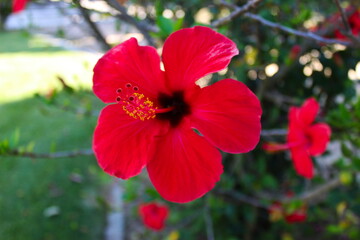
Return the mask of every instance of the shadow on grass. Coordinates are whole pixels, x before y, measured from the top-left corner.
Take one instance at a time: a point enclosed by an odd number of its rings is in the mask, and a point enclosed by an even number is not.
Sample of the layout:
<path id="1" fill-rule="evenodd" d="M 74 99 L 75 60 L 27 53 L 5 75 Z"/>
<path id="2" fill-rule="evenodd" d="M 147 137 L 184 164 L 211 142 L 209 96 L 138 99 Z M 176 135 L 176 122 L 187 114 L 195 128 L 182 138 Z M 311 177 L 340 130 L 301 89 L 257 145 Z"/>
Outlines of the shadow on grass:
<path id="1" fill-rule="evenodd" d="M 59 239 L 93 240 L 103 239 L 103 230 L 105 222 L 106 207 L 103 203 L 103 186 L 111 179 L 100 170 L 93 156 L 79 157 L 68 159 L 30 159 L 0 155 L 0 239 L 20 240 Z M 51 104 L 45 104 L 38 96 L 16 102 L 0 105 L 1 116 L 0 121 L 0 140 L 9 139 L 15 147 L 33 145 L 33 152 L 39 152 L 62 151 L 91 148 L 92 133 L 96 123 L 96 117 L 65 111 Z M 80 106 L 88 106 L 97 101 L 89 93 L 83 92 L 72 94 L 61 92 L 57 97 L 58 101 L 63 104 L 65 100 L 76 103 Z"/>

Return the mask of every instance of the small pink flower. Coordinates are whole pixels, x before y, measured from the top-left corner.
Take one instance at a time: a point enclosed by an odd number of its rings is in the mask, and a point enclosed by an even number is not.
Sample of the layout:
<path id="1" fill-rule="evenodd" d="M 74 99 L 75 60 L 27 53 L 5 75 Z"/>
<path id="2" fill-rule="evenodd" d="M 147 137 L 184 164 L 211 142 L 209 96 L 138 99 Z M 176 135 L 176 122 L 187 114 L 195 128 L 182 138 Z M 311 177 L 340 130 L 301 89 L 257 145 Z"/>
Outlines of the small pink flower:
<path id="1" fill-rule="evenodd" d="M 94 133 L 93 148 L 99 164 L 107 173 L 123 179 L 127 179 L 136 175 L 146 166 L 151 181 L 162 197 L 169 201 L 184 203 L 199 198 L 214 187 L 223 171 L 219 149 L 231 153 L 243 153 L 251 150 L 258 144 L 261 128 L 260 119 L 262 110 L 258 99 L 243 83 L 232 79 L 221 80 L 210 86 L 201 88 L 194 83 L 204 76 L 225 69 L 232 57 L 238 54 L 237 46 L 231 40 L 209 28 L 197 26 L 193 28 L 182 29 L 170 35 L 164 44 L 161 59 L 153 47 L 139 46 L 136 39 L 132 38 L 113 48 L 100 59 L 94 68 L 93 91 L 104 103 L 112 103 L 102 110 Z M 159 67 L 162 61 L 164 70 Z"/>
<path id="2" fill-rule="evenodd" d="M 143 204 L 139 206 L 139 213 L 145 226 L 153 230 L 158 231 L 162 230 L 164 228 L 164 224 L 168 216 L 169 211 L 167 207 L 156 203 L 146 203 L 148 204 Z"/>
<path id="3" fill-rule="evenodd" d="M 19 12 L 24 10 L 28 1 L 29 0 L 12 0 L 12 12 L 15 13 Z"/>

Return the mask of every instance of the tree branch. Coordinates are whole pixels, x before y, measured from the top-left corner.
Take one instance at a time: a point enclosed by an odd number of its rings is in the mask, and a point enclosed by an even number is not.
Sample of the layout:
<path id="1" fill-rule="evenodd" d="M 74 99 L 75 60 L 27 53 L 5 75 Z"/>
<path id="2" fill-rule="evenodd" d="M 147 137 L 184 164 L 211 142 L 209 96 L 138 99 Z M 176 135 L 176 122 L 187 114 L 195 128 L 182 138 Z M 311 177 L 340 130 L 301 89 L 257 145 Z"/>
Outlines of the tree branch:
<path id="1" fill-rule="evenodd" d="M 86 149 L 74 151 L 68 151 L 49 153 L 43 153 L 23 152 L 16 149 L 12 150 L 10 150 L 5 152 L 3 155 L 8 156 L 23 157 L 36 159 L 41 158 L 48 158 L 52 159 L 59 158 L 71 158 L 81 156 L 91 156 L 94 154 L 92 150 L 93 149 Z"/>
<path id="2" fill-rule="evenodd" d="M 268 207 L 267 205 L 262 203 L 261 201 L 256 198 L 251 197 L 246 195 L 239 192 L 233 191 L 229 191 L 218 189 L 214 190 L 211 192 L 225 199 L 233 202 L 237 204 L 240 204 L 245 203 L 254 207 L 268 209 Z"/>
<path id="3" fill-rule="evenodd" d="M 227 16 L 217 20 L 212 23 L 211 25 L 216 28 L 229 22 L 233 19 L 242 14 L 248 11 L 258 3 L 262 1 L 263 0 L 251 0 L 241 7 L 236 7 L 234 11 Z M 221 1 L 222 4 L 225 5 L 229 6 L 225 1 Z"/>
<path id="4" fill-rule="evenodd" d="M 97 40 L 98 40 L 102 47 L 105 51 L 109 50 L 111 47 L 107 42 L 105 38 L 102 34 L 100 30 L 95 23 L 91 20 L 89 12 L 88 12 L 89 10 L 83 7 L 81 4 L 80 0 L 74 0 L 74 2 L 79 9 L 83 17 L 92 30 L 93 34 Z"/>
<path id="5" fill-rule="evenodd" d="M 292 197 L 280 197 L 268 195 L 263 193 L 256 198 L 245 195 L 239 192 L 233 191 L 226 191 L 219 189 L 211 191 L 217 195 L 222 197 L 226 200 L 239 204 L 245 203 L 255 207 L 260 208 L 268 209 L 270 205 L 262 203 L 263 202 L 259 198 L 267 201 L 272 203 L 274 202 L 289 203 L 295 201 L 300 201 L 309 204 L 313 204 L 323 198 L 326 194 L 326 193 L 335 188 L 341 186 L 341 182 L 339 176 L 333 179 L 319 186 L 318 186 L 311 190 L 304 192 L 298 196 Z"/>
<path id="6" fill-rule="evenodd" d="M 155 43 L 153 39 L 150 35 L 149 32 L 149 28 L 135 20 L 133 17 L 128 14 L 126 8 L 121 5 L 115 0 L 105 0 L 108 4 L 122 14 L 118 16 L 121 20 L 124 20 L 138 29 L 141 34 L 143 34 L 144 38 L 148 41 L 149 45 L 154 46 L 155 46 Z"/>
<path id="7" fill-rule="evenodd" d="M 327 192 L 328 192 L 334 188 L 338 187 L 338 186 L 342 185 L 341 181 L 339 177 L 337 177 L 311 190 L 305 192 L 297 196 L 290 198 L 283 198 L 279 200 L 284 203 L 288 203 L 295 200 L 299 200 L 303 202 L 310 203 L 320 198 L 323 198 Z"/>
<path id="8" fill-rule="evenodd" d="M 280 24 L 272 22 L 263 18 L 258 15 L 251 13 L 247 12 L 250 8 L 250 7 L 243 11 L 243 7 L 239 7 L 235 5 L 227 3 L 223 1 L 222 0 L 222 5 L 223 5 L 234 10 L 234 12 L 240 11 L 239 12 L 241 13 L 234 15 L 236 14 L 230 14 L 227 21 L 229 21 L 234 18 L 242 14 L 242 15 L 258 22 L 264 25 L 281 31 L 308 39 L 315 40 L 315 41 L 327 44 L 339 44 L 350 47 L 359 47 L 358 45 L 348 41 L 343 41 L 335 39 L 328 39 L 311 32 L 306 32 L 293 29 Z"/>
<path id="9" fill-rule="evenodd" d="M 351 28 L 347 20 L 347 18 L 343 9 L 340 4 L 339 0 L 334 0 L 334 1 L 337 6 L 337 7 L 339 10 L 341 18 L 347 32 L 351 32 Z"/>
<path id="10" fill-rule="evenodd" d="M 206 230 L 207 240 L 215 240 L 214 234 L 213 223 L 211 216 L 210 209 L 208 203 L 206 202 L 204 206 L 204 221 L 205 219 Z"/>
<path id="11" fill-rule="evenodd" d="M 352 43 L 347 41 L 343 41 L 335 39 L 331 39 L 325 38 L 311 32 L 305 32 L 297 30 L 284 26 L 280 24 L 269 21 L 255 14 L 249 13 L 245 13 L 244 16 L 245 16 L 259 22 L 264 25 L 270 27 L 274 29 L 280 30 L 287 33 L 302 37 L 307 39 L 311 39 L 316 41 L 319 42 L 329 44 L 340 44 L 348 47 L 352 46 Z"/>
<path id="12" fill-rule="evenodd" d="M 286 129 L 271 129 L 269 130 L 262 130 L 261 132 L 261 136 L 281 136 L 286 135 L 288 134 L 288 130 Z"/>
<path id="13" fill-rule="evenodd" d="M 345 27 L 345 31 L 342 33 L 351 40 L 356 45 L 360 46 L 360 39 L 357 38 L 353 35 L 351 27 L 347 19 L 346 13 L 345 12 L 343 8 L 341 7 L 340 2 L 339 0 L 334 0 L 334 1 L 338 8 L 340 13 L 341 19 Z"/>

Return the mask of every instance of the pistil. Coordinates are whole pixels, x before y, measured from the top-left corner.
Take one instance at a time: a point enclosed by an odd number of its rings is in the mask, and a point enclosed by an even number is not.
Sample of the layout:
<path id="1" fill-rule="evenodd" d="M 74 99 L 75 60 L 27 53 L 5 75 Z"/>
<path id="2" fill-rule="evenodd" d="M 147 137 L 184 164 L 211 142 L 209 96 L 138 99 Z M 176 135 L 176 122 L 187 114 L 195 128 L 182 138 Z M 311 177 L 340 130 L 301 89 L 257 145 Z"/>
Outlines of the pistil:
<path id="1" fill-rule="evenodd" d="M 175 107 L 159 108 L 153 104 L 155 103 L 143 94 L 139 92 L 140 88 L 129 83 L 126 83 L 124 89 L 120 88 L 117 89 L 116 92 L 118 95 L 116 98 L 117 104 L 121 104 L 123 109 L 127 114 L 135 119 L 139 119 L 143 121 L 152 119 L 156 117 L 156 114 L 169 112 L 173 110 Z"/>

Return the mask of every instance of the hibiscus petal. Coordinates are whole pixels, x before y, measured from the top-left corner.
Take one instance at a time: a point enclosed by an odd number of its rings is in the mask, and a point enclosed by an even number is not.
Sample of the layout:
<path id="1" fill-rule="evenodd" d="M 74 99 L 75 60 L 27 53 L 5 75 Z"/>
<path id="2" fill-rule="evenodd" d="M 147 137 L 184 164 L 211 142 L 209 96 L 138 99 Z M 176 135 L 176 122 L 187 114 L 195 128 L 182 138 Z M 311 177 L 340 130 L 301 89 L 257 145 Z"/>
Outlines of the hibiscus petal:
<path id="1" fill-rule="evenodd" d="M 293 124 L 295 123 L 291 122 L 289 124 L 287 139 L 287 145 L 290 147 L 299 146 L 308 147 L 309 143 L 309 140 L 305 131 L 306 128 L 307 130 L 307 127 L 303 127 L 302 125 Z"/>
<path id="2" fill-rule="evenodd" d="M 172 128 L 169 133 L 164 137 L 158 138 L 157 146 L 161 146 L 154 153 L 152 159 L 147 166 L 149 176 L 153 184 L 161 196 L 168 201 L 183 203 L 194 200 L 202 196 L 213 188 L 219 179 L 223 171 L 221 160 L 221 155 L 217 149 L 212 146 L 202 137 L 189 128 L 179 128 Z"/>
<path id="3" fill-rule="evenodd" d="M 308 128 L 307 132 L 311 139 L 312 144 L 309 150 L 310 155 L 315 156 L 322 154 L 326 149 L 326 147 L 330 139 L 331 131 L 330 127 L 327 124 L 323 123 L 319 123 L 313 125 Z"/>
<path id="4" fill-rule="evenodd" d="M 17 13 L 25 9 L 26 5 L 28 1 L 29 0 L 13 0 L 12 3 L 12 11 L 13 13 Z"/>
<path id="5" fill-rule="evenodd" d="M 222 35 L 206 27 L 197 26 L 193 28 L 182 29 L 170 35 L 164 44 L 163 51 L 163 61 L 168 82 L 170 89 L 175 90 L 182 90 L 189 86 L 194 84 L 195 81 L 208 74 L 222 70 L 228 65 L 232 57 L 238 54 L 238 50 L 234 42 Z"/>
<path id="6" fill-rule="evenodd" d="M 317 114 L 318 114 L 319 109 L 319 105 L 317 101 L 313 98 L 308 98 L 303 104 L 299 110 L 298 114 L 298 118 L 304 125 L 308 125 L 312 123 L 315 119 Z"/>
<path id="7" fill-rule="evenodd" d="M 139 174 L 142 169 L 148 161 L 148 153 L 151 146 L 152 138 L 157 135 L 161 127 L 158 125 L 156 120 L 151 120 L 143 121 L 137 120 L 127 115 L 123 110 L 121 105 L 115 104 L 104 107 L 99 118 L 97 126 L 94 133 L 93 144 L 93 149 L 99 164 L 108 174 L 124 179 L 126 179 Z"/>
<path id="8" fill-rule="evenodd" d="M 290 148 L 291 156 L 291 157 L 293 161 L 296 172 L 300 175 L 304 177 L 309 179 L 313 177 L 313 164 L 308 152 L 305 147 L 293 147 L 295 148 Z"/>
<path id="9" fill-rule="evenodd" d="M 288 113 L 289 125 L 289 126 L 298 125 L 298 120 L 299 108 L 297 107 L 292 106 L 292 108 L 291 106 Z"/>
<path id="10" fill-rule="evenodd" d="M 140 92 L 144 94 L 148 97 L 156 97 L 159 91 L 164 91 L 164 78 L 163 73 L 160 69 L 160 58 L 155 48 L 148 46 L 139 46 L 135 38 L 131 38 L 108 51 L 97 63 L 94 68 L 93 85 L 94 92 L 100 99 L 106 103 L 116 102 L 117 89 L 122 88 L 128 83 L 138 87 Z"/>
<path id="11" fill-rule="evenodd" d="M 192 117 L 192 126 L 198 130 L 214 145 L 224 151 L 232 153 L 241 153 L 250 151 L 256 146 L 259 141 L 261 128 L 260 120 L 262 111 L 258 98 L 250 91 L 246 85 L 238 81 L 230 79 L 224 79 L 210 86 L 201 89 L 199 97 L 193 102 Z"/>
<path id="12" fill-rule="evenodd" d="M 164 224 L 169 212 L 168 208 L 165 206 L 160 205 L 156 203 L 150 203 L 146 204 L 142 204 L 139 209 L 139 212 L 142 218 L 145 225 L 150 228 L 154 230 L 161 230 L 164 228 Z"/>

